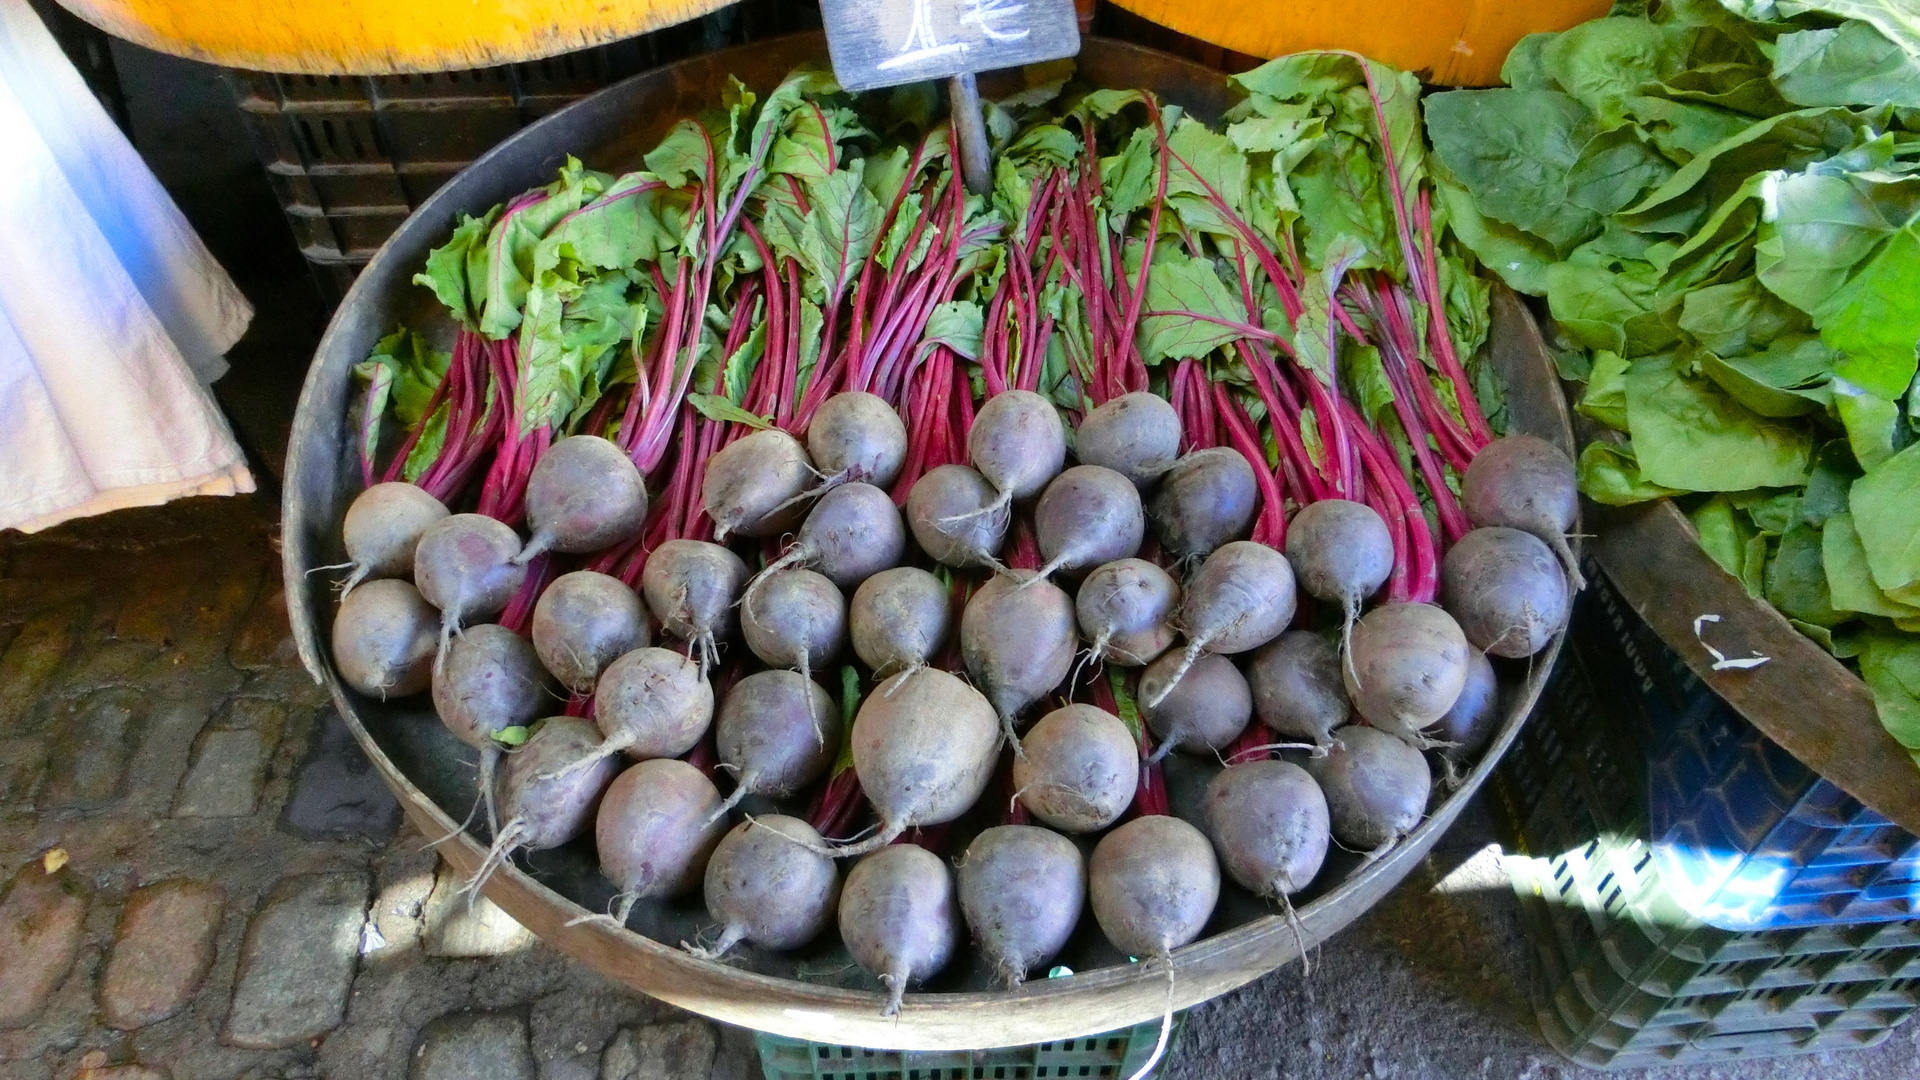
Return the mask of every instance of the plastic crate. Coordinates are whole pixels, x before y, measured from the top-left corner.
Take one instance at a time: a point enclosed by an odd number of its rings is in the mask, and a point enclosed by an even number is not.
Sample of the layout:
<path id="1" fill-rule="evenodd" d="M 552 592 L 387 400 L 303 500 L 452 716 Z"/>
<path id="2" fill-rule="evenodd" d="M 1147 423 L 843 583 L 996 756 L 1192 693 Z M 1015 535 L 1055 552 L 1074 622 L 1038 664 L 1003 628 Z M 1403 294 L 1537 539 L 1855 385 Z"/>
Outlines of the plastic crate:
<path id="1" fill-rule="evenodd" d="M 760 1033 L 755 1033 L 765 1080 L 1048 1080 L 1052 1078 L 1103 1078 L 1126 1080 L 1150 1058 L 1162 1028 L 1158 1021 L 1099 1035 L 1016 1047 L 958 1051 L 893 1051 L 817 1043 Z M 1176 1013 L 1166 1053 L 1152 1075 L 1159 1075 L 1178 1040 L 1186 1015 Z"/>
<path id="2" fill-rule="evenodd" d="M 1890 847 L 1877 825 L 1861 831 L 1842 803 L 1827 801 L 1825 818 L 1811 813 L 1824 781 L 1803 779 L 1777 759 L 1781 754 L 1689 676 L 1683 663 L 1655 639 L 1595 572 L 1594 585 L 1578 606 L 1562 663 L 1530 722 L 1489 786 L 1509 854 L 1505 860 L 1540 972 L 1533 1003 L 1542 1032 L 1554 1048 L 1581 1064 L 1602 1069 L 1719 1061 L 1872 1045 L 1920 1007 L 1920 919 L 1835 917 L 1818 911 L 1852 912 L 1875 903 L 1861 889 L 1832 891 L 1842 876 L 1830 871 L 1838 857 L 1874 867 L 1876 879 L 1898 872 L 1900 859 L 1862 860 L 1862 839 Z M 1689 844 L 1719 807 L 1736 806 L 1755 818 L 1754 801 L 1784 793 L 1769 827 L 1755 834 L 1755 849 L 1778 867 L 1786 856 L 1775 839 L 1793 828 L 1824 829 L 1807 864 L 1785 866 L 1784 885 L 1756 903 L 1753 893 L 1731 893 L 1762 926 L 1726 925 L 1727 896 L 1675 889 L 1669 864 L 1694 857 Z M 1754 851 L 1719 851 L 1718 864 L 1752 865 Z"/>
<path id="3" fill-rule="evenodd" d="M 608 45 L 535 61 L 484 69 L 390 76 L 288 75 L 238 70 L 225 73 L 250 136 L 300 247 L 329 298 L 335 300 L 412 210 L 473 160 L 526 125 L 616 81 L 667 62 L 746 41 L 818 26 L 817 8 L 778 0 L 748 0 L 695 21 Z"/>

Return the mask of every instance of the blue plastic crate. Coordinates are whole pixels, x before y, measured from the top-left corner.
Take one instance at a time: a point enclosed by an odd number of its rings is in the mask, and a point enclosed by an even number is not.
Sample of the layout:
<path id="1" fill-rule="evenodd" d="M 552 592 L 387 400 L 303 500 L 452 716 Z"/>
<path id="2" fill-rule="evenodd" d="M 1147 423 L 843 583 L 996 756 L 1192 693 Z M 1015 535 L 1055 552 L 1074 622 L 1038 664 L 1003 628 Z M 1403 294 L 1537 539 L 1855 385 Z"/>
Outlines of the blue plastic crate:
<path id="1" fill-rule="evenodd" d="M 1920 918 L 1920 840 L 1854 800 L 1763 735 L 1711 691 L 1635 616 L 1601 574 L 1594 574 L 1590 603 L 1594 614 L 1576 634 L 1575 651 L 1594 673 L 1597 685 L 1633 688 L 1619 700 L 1646 738 L 1646 834 L 1665 888 L 1685 910 L 1705 923 L 1729 930 L 1759 930 Z"/>

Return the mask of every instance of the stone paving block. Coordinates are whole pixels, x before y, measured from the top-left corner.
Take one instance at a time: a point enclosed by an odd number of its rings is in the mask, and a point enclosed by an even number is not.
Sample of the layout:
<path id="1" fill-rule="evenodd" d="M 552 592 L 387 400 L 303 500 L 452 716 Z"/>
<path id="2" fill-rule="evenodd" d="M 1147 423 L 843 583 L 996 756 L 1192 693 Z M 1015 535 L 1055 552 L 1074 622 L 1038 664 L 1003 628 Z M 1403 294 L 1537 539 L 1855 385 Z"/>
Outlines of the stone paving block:
<path id="1" fill-rule="evenodd" d="M 468 896 L 461 892 L 465 884 L 463 877 L 450 866 L 442 863 L 433 888 L 422 909 L 423 938 L 427 955 L 456 958 L 489 957 L 519 950 L 532 942 L 532 934 L 485 896 L 474 896 L 470 906 Z"/>
<path id="2" fill-rule="evenodd" d="M 707 1080 L 712 1069 L 718 1042 L 718 1032 L 713 1024 L 697 1018 L 621 1029 L 603 1054 L 600 1080 Z"/>
<path id="3" fill-rule="evenodd" d="M 137 1064 L 124 1064 L 110 1066 L 90 1067 L 84 1066 L 75 1075 L 74 1080 L 172 1080 L 171 1072 L 163 1068 L 155 1068 Z"/>
<path id="4" fill-rule="evenodd" d="M 89 642 L 81 647 L 77 656 L 63 667 L 58 680 L 60 691 L 64 693 L 114 686 L 144 686 L 150 681 L 147 677 L 161 655 L 161 650 L 145 643 L 107 639 Z"/>
<path id="5" fill-rule="evenodd" d="M 363 930 L 368 883 L 365 873 L 328 873 L 295 876 L 282 880 L 253 919 L 245 937 L 232 1002 L 222 1039 L 231 1046 L 255 1049 L 271 1049 L 302 1044 L 338 1027 L 344 1015 Z"/>
<path id="6" fill-rule="evenodd" d="M 148 816 L 165 816 L 170 813 L 181 783 L 192 761 L 199 735 L 241 678 L 239 673 L 221 667 L 192 672 L 190 676 L 153 690 L 146 711 L 141 742 L 129 766 L 126 809 Z"/>
<path id="7" fill-rule="evenodd" d="M 210 730 L 201 735 L 194 760 L 181 784 L 173 813 L 178 817 L 243 817 L 253 813 L 257 805 L 271 746 L 262 732 L 251 730 Z"/>
<path id="8" fill-rule="evenodd" d="M 21 868 L 12 879 L 0 904 L 0 981 L 0 1028 L 19 1027 L 33 1018 L 64 979 L 83 940 L 89 897 L 83 882 L 69 870 L 47 873 L 38 859 Z"/>
<path id="9" fill-rule="evenodd" d="M 60 708 L 50 720 L 48 778 L 39 803 L 46 809 L 97 809 L 112 803 L 123 793 L 126 768 L 138 736 L 144 704 L 136 691 L 125 689 L 98 690 Z"/>
<path id="10" fill-rule="evenodd" d="M 0 730 L 4 730 L 29 713 L 50 678 L 59 668 L 73 644 L 77 626 L 83 613 L 77 608 L 68 607 L 38 616 L 23 626 L 0 659 Z"/>
<path id="11" fill-rule="evenodd" d="M 49 754 L 46 737 L 38 735 L 13 737 L 7 740 L 5 753 L 0 755 L 0 807 L 30 804 L 40 783 Z"/>
<path id="12" fill-rule="evenodd" d="M 296 664 L 298 659 L 291 631 L 283 584 L 277 576 L 263 584 L 239 625 L 229 645 L 228 655 L 231 663 L 243 669 L 255 669 Z"/>
<path id="13" fill-rule="evenodd" d="M 165 646 L 172 645 L 175 625 L 189 604 L 196 589 L 204 586 L 205 568 L 183 559 L 167 558 L 165 554 L 155 553 L 140 557 L 132 579 L 121 594 L 120 604 L 112 616 L 112 635 L 122 640 Z"/>
<path id="14" fill-rule="evenodd" d="M 287 705 L 277 698 L 249 693 L 235 696 L 226 702 L 214 717 L 214 726 L 223 729 L 244 729 L 257 730 L 275 737 L 286 727 Z M 255 687 L 250 683 L 248 689 Z"/>
<path id="15" fill-rule="evenodd" d="M 536 1066 L 528 1044 L 528 1028 L 525 1013 L 516 1010 L 501 1012 L 460 1013 L 434 1019 L 422 1029 L 409 1064 L 408 1080 L 536 1080 Z"/>
<path id="16" fill-rule="evenodd" d="M 170 879 L 137 889 L 128 899 L 101 982 L 99 1002 L 108 1026 L 123 1030 L 137 1029 L 175 1014 L 190 1001 L 212 963 L 224 905 L 224 891 L 217 885 L 186 879 Z"/>
<path id="17" fill-rule="evenodd" d="M 329 706 L 320 712 L 310 749 L 299 766 L 281 820 L 286 830 L 309 839 L 338 839 L 358 837 L 382 841 L 393 835 L 402 814 L 398 803 L 337 713 Z"/>
<path id="18" fill-rule="evenodd" d="M 418 850 L 420 841 L 410 833 L 392 848 L 379 866 L 375 884 L 376 895 L 362 941 L 362 955 L 382 957 L 403 955 L 419 946 L 422 908 L 434 885 L 437 855 L 430 850 Z"/>
<path id="19" fill-rule="evenodd" d="M 660 1017 L 664 1007 L 642 995 L 612 988 L 603 991 L 585 990 L 575 987 L 541 997 L 533 1002 L 530 1010 L 531 1046 L 543 1080 L 598 1080 L 604 1049 L 621 1028 L 643 1024 Z"/>

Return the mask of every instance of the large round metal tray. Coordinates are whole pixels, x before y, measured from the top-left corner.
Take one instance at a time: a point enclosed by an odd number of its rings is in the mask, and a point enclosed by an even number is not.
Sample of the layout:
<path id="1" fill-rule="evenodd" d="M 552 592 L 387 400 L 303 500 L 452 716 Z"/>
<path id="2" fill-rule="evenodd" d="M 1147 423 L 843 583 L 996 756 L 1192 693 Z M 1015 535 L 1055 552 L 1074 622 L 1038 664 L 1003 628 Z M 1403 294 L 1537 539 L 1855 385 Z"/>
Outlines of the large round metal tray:
<path id="1" fill-rule="evenodd" d="M 360 483 L 353 438 L 345 422 L 353 389 L 352 366 L 399 323 L 425 329 L 446 325 L 428 293 L 409 282 L 430 248 L 448 236 L 456 211 L 475 213 L 548 179 L 567 153 L 610 172 L 631 168 L 672 122 L 716 101 L 730 74 L 764 92 L 796 63 L 825 56 L 822 39 L 811 35 L 770 41 L 679 63 L 620 83 L 530 126 L 486 155 L 435 194 L 384 246 L 346 296 L 319 347 L 300 401 L 289 454 L 284 527 L 284 564 L 289 610 L 301 658 L 329 689 L 345 721 L 423 834 L 445 836 L 465 816 L 473 796 L 474 754 L 445 733 L 424 696 L 385 703 L 362 697 L 342 685 L 325 649 L 334 603 L 325 578 L 310 569 L 342 561 L 339 524 Z M 976 960 L 958 961 L 891 1019 L 881 1015 L 884 998 L 834 939 L 788 956 L 745 949 L 721 963 L 698 959 L 678 946 L 711 928 L 697 898 L 636 910 L 633 933 L 569 920 L 604 909 L 613 889 L 595 871 L 590 838 L 503 869 L 489 880 L 485 894 L 545 941 L 629 987 L 718 1020 L 795 1037 L 881 1048 L 957 1049 L 1029 1043 L 1086 1035 L 1157 1019 L 1168 1004 L 1168 979 L 1160 963 L 1131 964 L 1103 940 L 1089 917 L 1061 960 L 1078 974 L 1034 981 L 1012 992 L 988 990 L 987 973 Z M 1336 851 L 1314 890 L 1300 896 L 1296 926 L 1242 890 L 1227 888 L 1205 938 L 1174 953 L 1173 1005 L 1183 1008 L 1222 994 L 1287 964 L 1355 919 L 1401 881 L 1457 817 L 1519 731 L 1558 655 L 1558 640 L 1530 664 L 1502 669 L 1503 727 L 1480 763 L 1397 848 L 1370 864 Z M 1515 297 L 1501 290 L 1495 302 L 1492 358 L 1507 384 L 1510 428 L 1541 435 L 1572 451 L 1568 415 L 1535 323 Z M 1141 47 L 1089 39 L 1079 60 L 1083 79 L 1107 87 L 1150 87 L 1204 119 L 1216 119 L 1232 100 L 1221 74 Z M 439 847 L 458 872 L 471 873 L 483 859 L 484 845 L 461 833 Z M 1195 797 L 1210 770 L 1181 760 L 1168 779 L 1176 805 Z"/>

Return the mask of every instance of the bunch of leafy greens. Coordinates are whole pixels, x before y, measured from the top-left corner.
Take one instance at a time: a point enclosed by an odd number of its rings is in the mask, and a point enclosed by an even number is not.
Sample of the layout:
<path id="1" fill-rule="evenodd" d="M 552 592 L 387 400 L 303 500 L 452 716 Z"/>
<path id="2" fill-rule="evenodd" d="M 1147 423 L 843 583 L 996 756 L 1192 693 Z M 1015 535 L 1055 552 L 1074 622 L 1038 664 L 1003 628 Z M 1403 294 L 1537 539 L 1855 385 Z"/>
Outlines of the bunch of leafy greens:
<path id="1" fill-rule="evenodd" d="M 1509 88 L 1434 95 L 1425 108 L 1438 188 L 1460 236 L 1514 288 L 1545 297 L 1562 336 L 1575 346 L 1563 373 L 1587 382 L 1578 410 L 1623 437 L 1594 440 L 1580 455 L 1582 491 L 1615 506 L 1673 495 L 1688 508 L 1703 545 L 1725 568 L 1835 655 L 1857 661 L 1888 730 L 1920 760 L 1920 399 L 1914 385 L 1920 336 L 1920 23 L 1909 0 L 1661 0 L 1617 7 L 1610 17 L 1520 41 L 1503 70 Z"/>

